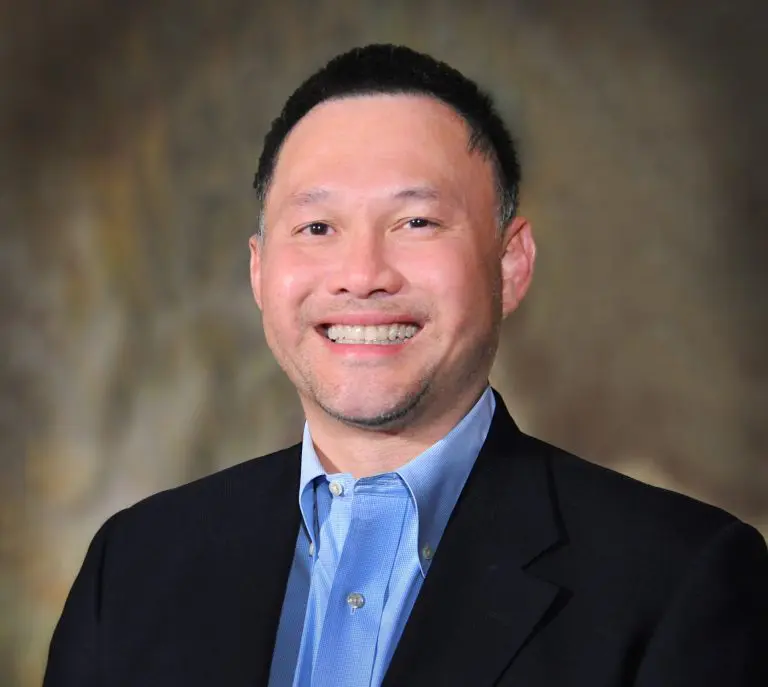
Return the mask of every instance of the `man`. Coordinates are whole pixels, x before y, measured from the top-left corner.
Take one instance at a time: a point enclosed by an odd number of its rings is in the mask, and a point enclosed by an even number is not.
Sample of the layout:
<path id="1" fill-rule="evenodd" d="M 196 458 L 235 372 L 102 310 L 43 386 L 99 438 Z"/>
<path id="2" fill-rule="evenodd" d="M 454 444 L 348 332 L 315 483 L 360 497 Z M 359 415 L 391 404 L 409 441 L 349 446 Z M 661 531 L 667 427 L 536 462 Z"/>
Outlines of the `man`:
<path id="1" fill-rule="evenodd" d="M 456 70 L 403 47 L 371 46 L 340 55 L 294 92 L 266 138 L 255 185 L 264 205 L 259 233 L 251 241 L 251 281 L 269 346 L 298 391 L 307 419 L 302 443 L 146 500 L 112 517 L 95 536 L 53 637 L 45 686 L 334 686 L 681 687 L 768 686 L 768 556 L 757 531 L 718 509 L 645 485 L 581 460 L 521 433 L 488 382 L 502 318 L 515 311 L 531 281 L 536 251 L 528 222 L 516 213 L 519 170 L 514 145 L 488 98 Z"/>

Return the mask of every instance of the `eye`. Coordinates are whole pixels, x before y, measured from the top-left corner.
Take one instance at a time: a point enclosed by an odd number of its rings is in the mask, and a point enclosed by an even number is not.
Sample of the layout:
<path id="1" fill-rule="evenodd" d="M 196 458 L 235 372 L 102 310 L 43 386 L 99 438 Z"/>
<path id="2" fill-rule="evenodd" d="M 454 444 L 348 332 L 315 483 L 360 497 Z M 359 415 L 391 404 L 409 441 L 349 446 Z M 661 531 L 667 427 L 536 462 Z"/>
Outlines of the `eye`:
<path id="1" fill-rule="evenodd" d="M 430 220 L 420 217 L 407 220 L 406 225 L 411 228 L 418 229 L 424 228 L 435 227 L 436 223 Z"/>
<path id="2" fill-rule="evenodd" d="M 331 230 L 331 226 L 324 222 L 312 222 L 300 228 L 299 233 L 308 234 L 312 236 L 327 236 Z"/>

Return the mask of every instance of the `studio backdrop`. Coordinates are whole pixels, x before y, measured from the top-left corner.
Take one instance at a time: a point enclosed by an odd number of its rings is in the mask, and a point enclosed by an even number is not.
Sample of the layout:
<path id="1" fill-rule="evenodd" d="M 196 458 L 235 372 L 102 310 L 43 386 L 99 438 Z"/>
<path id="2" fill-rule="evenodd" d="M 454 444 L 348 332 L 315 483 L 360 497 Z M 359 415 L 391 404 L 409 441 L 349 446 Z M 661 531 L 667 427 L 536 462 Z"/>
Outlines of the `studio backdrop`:
<path id="1" fill-rule="evenodd" d="M 532 222 L 540 253 L 532 291 L 520 310 L 506 321 L 493 379 L 523 429 L 599 463 L 725 507 L 768 533 L 768 312 L 766 307 L 768 99 L 765 84 L 767 6 L 762 2 L 479 0 L 446 2 L 170 0 L 35 2 L 0 1 L 0 355 L 0 685 L 39 686 L 50 634 L 92 534 L 110 514 L 152 493 L 299 440 L 303 421 L 296 395 L 265 346 L 249 285 L 247 239 L 255 228 L 257 209 L 251 186 L 263 135 L 297 83 L 338 52 L 366 42 L 399 42 L 446 60 L 491 91 L 520 143 L 523 160 L 522 211 Z"/>

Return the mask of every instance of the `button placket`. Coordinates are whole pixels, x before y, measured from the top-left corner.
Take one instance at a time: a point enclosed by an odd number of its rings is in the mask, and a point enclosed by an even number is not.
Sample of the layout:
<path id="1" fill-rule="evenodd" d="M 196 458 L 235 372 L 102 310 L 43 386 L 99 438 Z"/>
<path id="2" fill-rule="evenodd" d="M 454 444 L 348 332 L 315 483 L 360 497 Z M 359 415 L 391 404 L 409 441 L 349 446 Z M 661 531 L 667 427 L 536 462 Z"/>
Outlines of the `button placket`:
<path id="1" fill-rule="evenodd" d="M 386 496 L 371 491 L 364 482 L 360 491 L 355 483 L 352 505 L 353 516 L 336 573 L 336 579 L 329 595 L 327 610 L 314 665 L 314 675 L 317 687 L 356 687 L 360 684 L 352 679 L 371 672 L 375 656 L 375 642 L 385 602 L 387 584 L 392 570 L 408 501 L 406 492 L 394 500 L 388 492 Z M 363 637 L 373 638 L 372 642 L 360 641 Z"/>

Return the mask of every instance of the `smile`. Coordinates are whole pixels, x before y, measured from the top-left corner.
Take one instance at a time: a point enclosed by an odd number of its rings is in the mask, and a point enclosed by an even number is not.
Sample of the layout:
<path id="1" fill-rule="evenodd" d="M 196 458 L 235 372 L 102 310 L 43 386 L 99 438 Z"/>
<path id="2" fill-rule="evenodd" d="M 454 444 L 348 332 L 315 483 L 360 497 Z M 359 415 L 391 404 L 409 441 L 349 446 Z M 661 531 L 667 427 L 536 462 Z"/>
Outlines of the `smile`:
<path id="1" fill-rule="evenodd" d="M 421 329 L 417 326 L 412 324 L 403 324 L 396 323 L 372 326 L 358 325 L 329 325 L 323 329 L 326 337 L 335 343 L 346 344 L 375 344 L 379 345 L 400 344 L 414 336 Z"/>

